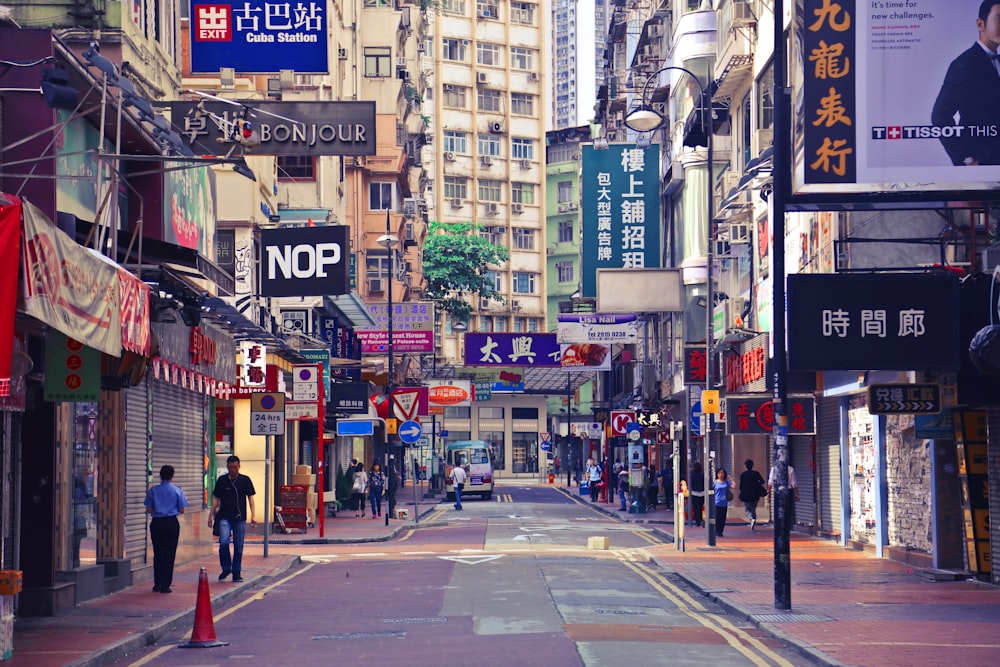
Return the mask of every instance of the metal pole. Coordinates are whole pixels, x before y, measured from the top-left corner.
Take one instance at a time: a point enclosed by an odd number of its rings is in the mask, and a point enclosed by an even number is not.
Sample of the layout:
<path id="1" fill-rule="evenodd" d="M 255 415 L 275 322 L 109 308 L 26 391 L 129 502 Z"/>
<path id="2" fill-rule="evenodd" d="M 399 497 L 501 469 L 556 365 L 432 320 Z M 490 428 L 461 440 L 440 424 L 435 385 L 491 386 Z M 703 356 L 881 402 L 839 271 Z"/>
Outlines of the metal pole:
<path id="1" fill-rule="evenodd" d="M 791 185 L 789 165 L 780 162 L 791 154 L 790 130 L 791 124 L 790 98 L 785 86 L 787 58 L 784 34 L 784 17 L 783 0 L 774 0 L 774 121 L 773 144 L 774 150 L 773 187 L 770 202 L 773 265 L 771 271 L 772 280 L 773 378 L 774 429 L 773 447 L 775 524 L 774 529 L 774 575 L 775 609 L 791 610 L 790 531 L 790 491 L 788 487 L 788 447 L 786 401 L 786 363 L 785 270 L 785 208 Z"/>
<path id="2" fill-rule="evenodd" d="M 264 525 L 263 557 L 268 559 L 269 553 L 270 520 L 268 514 L 270 506 L 271 472 L 272 435 L 265 435 L 265 472 L 264 495 L 263 521 Z"/>
<path id="3" fill-rule="evenodd" d="M 392 402 L 393 380 L 394 375 L 393 356 L 393 302 L 392 295 L 394 271 L 394 248 L 391 239 L 387 239 L 386 246 L 388 253 L 387 309 L 388 323 L 388 329 L 387 352 L 388 356 L 387 371 L 386 396 L 389 402 L 389 416 L 391 419 L 394 413 Z M 384 474 L 388 475 L 389 469 L 389 454 L 391 438 L 387 427 L 386 432 L 384 457 L 385 463 L 383 467 Z M 387 237 L 391 237 L 390 213 L 387 208 L 385 224 Z M 404 468 L 406 462 L 401 460 L 399 481 L 401 481 Z M 389 526 L 389 511 L 385 511 L 385 525 Z"/>
<path id="4" fill-rule="evenodd" d="M 317 508 L 317 523 L 319 527 L 319 537 L 323 539 L 325 532 L 324 480 L 325 476 L 325 441 L 324 437 L 325 425 L 325 383 L 323 375 L 323 363 L 317 363 L 318 387 L 318 425 L 317 486 L 318 499 Z"/>
<path id="5" fill-rule="evenodd" d="M 697 78 L 690 74 L 698 84 L 701 91 L 703 107 L 702 112 L 702 122 L 706 137 L 707 150 L 706 219 L 706 348 L 706 390 L 712 390 L 714 290 L 713 278 L 714 208 L 713 128 L 712 119 L 711 99 L 707 97 L 705 89 Z M 708 413 L 702 404 L 702 417 L 705 426 L 704 441 L 706 510 L 706 537 L 708 546 L 715 546 L 716 538 L 714 491 L 714 480 L 707 464 L 712 453 L 712 413 Z"/>

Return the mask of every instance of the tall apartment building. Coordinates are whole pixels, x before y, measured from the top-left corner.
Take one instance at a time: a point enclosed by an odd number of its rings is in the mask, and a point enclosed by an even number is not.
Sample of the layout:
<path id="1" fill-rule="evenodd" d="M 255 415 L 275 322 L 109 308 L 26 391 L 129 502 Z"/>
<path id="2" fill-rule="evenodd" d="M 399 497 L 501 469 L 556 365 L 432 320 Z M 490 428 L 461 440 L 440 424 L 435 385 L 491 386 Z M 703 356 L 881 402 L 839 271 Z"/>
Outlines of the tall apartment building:
<path id="1" fill-rule="evenodd" d="M 573 127 L 587 123 L 593 119 L 597 88 L 603 83 L 603 49 L 596 46 L 604 43 L 607 34 L 610 0 L 553 0 L 552 7 L 553 46 L 552 57 L 552 120 L 550 129 L 560 129 Z"/>
<path id="2" fill-rule="evenodd" d="M 423 195 L 430 219 L 445 223 L 474 222 L 494 244 L 510 249 L 510 260 L 488 270 L 503 301 L 475 299 L 468 331 L 524 332 L 545 331 L 546 304 L 545 221 L 545 119 L 548 109 L 550 16 L 548 2 L 478 0 L 443 0 L 430 15 L 429 34 L 421 76 L 428 82 L 422 111 L 428 122 L 425 137 L 430 143 L 421 156 L 427 173 Z M 511 473 L 538 473 L 537 433 L 545 430 L 544 397 L 518 394 L 494 394 L 490 401 L 446 418 L 451 440 L 466 435 L 492 441 L 501 469 Z M 437 340 L 439 358 L 462 364 L 464 337 L 454 330 L 450 318 L 442 318 Z"/>

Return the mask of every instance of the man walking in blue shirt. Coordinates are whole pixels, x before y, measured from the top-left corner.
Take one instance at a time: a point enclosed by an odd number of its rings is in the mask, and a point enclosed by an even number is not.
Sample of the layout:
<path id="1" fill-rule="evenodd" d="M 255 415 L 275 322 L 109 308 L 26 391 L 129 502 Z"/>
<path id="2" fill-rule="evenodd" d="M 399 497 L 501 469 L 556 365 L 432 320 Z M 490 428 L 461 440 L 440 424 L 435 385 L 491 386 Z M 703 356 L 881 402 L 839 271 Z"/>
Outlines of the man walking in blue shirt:
<path id="1" fill-rule="evenodd" d="M 163 465 L 160 471 L 160 484 L 149 489 L 144 502 L 147 512 L 152 515 L 150 526 L 150 533 L 154 555 L 153 565 L 154 575 L 153 592 L 170 593 L 175 559 L 180 529 L 178 515 L 185 512 L 188 502 L 181 488 L 173 484 L 174 468 L 169 465 Z"/>

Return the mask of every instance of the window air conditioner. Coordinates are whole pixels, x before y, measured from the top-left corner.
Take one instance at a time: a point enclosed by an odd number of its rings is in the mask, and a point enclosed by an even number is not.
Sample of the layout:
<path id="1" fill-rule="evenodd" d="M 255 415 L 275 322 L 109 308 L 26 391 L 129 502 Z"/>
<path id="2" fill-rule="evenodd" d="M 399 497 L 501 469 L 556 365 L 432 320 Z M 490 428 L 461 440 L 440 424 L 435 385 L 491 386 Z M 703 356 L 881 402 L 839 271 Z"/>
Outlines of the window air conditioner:
<path id="1" fill-rule="evenodd" d="M 528 159 L 522 159 L 520 162 L 520 167 L 523 169 L 527 169 L 531 168 L 531 161 Z"/>
<path id="2" fill-rule="evenodd" d="M 494 202 L 488 202 L 485 204 L 486 212 L 489 214 L 494 215 L 499 212 L 498 204 Z"/>
<path id="3" fill-rule="evenodd" d="M 445 151 L 443 154 L 443 158 L 447 161 L 455 161 L 455 156 L 454 152 L 450 151 Z"/>
<path id="4" fill-rule="evenodd" d="M 476 76 L 477 76 L 477 83 L 480 84 L 486 84 L 487 82 L 487 74 L 484 72 L 478 72 Z"/>
<path id="5" fill-rule="evenodd" d="M 405 68 L 407 65 L 407 61 L 406 57 L 402 56 L 401 57 L 397 57 L 397 63 L 396 61 L 397 68 Z"/>
<path id="6" fill-rule="evenodd" d="M 490 308 L 490 299 L 486 298 L 480 298 L 479 303 L 479 310 L 486 310 Z"/>
<path id="7" fill-rule="evenodd" d="M 443 90 L 446 92 L 451 92 L 455 90 L 455 86 L 452 84 L 443 84 Z"/>
<path id="8" fill-rule="evenodd" d="M 451 201 L 451 206 L 454 208 L 460 208 L 463 206 L 463 202 L 461 198 L 453 198 Z"/>
<path id="9" fill-rule="evenodd" d="M 523 205 L 524 204 L 515 202 L 516 203 L 512 203 L 511 208 L 513 213 L 523 213 Z"/>
<path id="10" fill-rule="evenodd" d="M 381 293 L 385 291 L 384 284 L 384 280 L 380 278 L 368 279 L 368 288 L 369 292 Z"/>
<path id="11" fill-rule="evenodd" d="M 539 81 L 539 74 L 536 72 L 530 72 L 528 75 L 528 80 L 532 82 L 536 82 Z"/>
<path id="12" fill-rule="evenodd" d="M 489 123 L 490 132 L 496 134 L 500 134 L 504 132 L 504 126 L 502 122 L 498 121 L 494 121 Z"/>
<path id="13" fill-rule="evenodd" d="M 571 211 L 577 210 L 578 206 L 579 205 L 575 202 L 569 202 L 567 205 L 567 209 Z"/>
<path id="14" fill-rule="evenodd" d="M 348 58 L 348 52 L 347 48 L 341 47 L 339 48 L 338 49 L 338 58 L 341 60 L 347 60 Z"/>
<path id="15" fill-rule="evenodd" d="M 483 155 L 485 156 L 481 156 L 480 160 L 482 165 L 485 166 L 491 166 L 493 163 L 492 157 L 488 155 Z"/>

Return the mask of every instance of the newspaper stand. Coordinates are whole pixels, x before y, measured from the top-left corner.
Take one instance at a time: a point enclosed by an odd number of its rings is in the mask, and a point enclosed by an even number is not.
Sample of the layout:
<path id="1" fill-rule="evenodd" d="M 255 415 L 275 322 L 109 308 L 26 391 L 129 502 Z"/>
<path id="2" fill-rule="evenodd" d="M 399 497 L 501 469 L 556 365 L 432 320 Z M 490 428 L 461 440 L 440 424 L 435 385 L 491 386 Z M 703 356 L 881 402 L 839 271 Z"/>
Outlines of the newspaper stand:
<path id="1" fill-rule="evenodd" d="M 303 534 L 308 528 L 308 513 L 307 509 L 309 486 L 303 485 L 281 485 L 279 489 L 280 505 L 275 506 L 275 519 L 278 529 L 287 534 L 299 529 Z"/>

